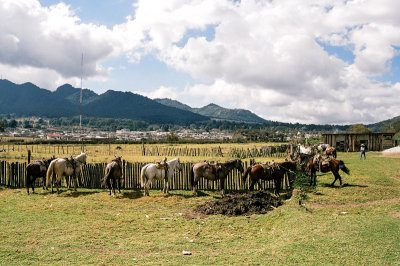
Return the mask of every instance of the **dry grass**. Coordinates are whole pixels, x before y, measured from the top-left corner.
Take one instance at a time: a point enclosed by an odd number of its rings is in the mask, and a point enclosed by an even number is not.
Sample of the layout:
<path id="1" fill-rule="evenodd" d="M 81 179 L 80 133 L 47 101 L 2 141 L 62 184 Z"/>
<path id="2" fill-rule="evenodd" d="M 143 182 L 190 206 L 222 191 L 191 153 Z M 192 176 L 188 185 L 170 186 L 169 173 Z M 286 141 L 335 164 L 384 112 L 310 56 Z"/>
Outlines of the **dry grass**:
<path id="1" fill-rule="evenodd" d="M 121 156 L 124 160 L 132 162 L 157 162 L 163 159 L 165 155 L 154 156 L 142 155 L 142 144 L 97 144 L 95 145 L 85 145 L 84 150 L 88 155 L 87 162 L 92 163 L 107 162 L 115 156 Z M 68 157 L 73 154 L 76 155 L 81 152 L 81 145 L 14 145 L 0 144 L 0 149 L 5 149 L 8 151 L 0 153 L 0 160 L 17 161 L 22 162 L 27 161 L 28 150 L 31 150 L 33 159 L 51 158 L 54 154 L 57 158 L 64 157 Z M 146 144 L 145 147 L 148 152 L 157 148 L 160 150 L 167 148 L 174 149 L 181 149 L 185 148 L 192 149 L 204 149 L 221 148 L 222 152 L 227 155 L 232 148 L 245 149 L 259 148 L 266 145 L 279 145 L 276 143 L 248 143 L 238 144 L 224 143 L 222 144 Z M 224 161 L 234 158 L 226 155 L 224 157 L 216 156 L 169 156 L 168 160 L 173 157 L 179 157 L 184 162 L 196 162 L 205 160 L 216 161 Z M 271 158 L 264 157 L 256 159 L 263 162 Z"/>

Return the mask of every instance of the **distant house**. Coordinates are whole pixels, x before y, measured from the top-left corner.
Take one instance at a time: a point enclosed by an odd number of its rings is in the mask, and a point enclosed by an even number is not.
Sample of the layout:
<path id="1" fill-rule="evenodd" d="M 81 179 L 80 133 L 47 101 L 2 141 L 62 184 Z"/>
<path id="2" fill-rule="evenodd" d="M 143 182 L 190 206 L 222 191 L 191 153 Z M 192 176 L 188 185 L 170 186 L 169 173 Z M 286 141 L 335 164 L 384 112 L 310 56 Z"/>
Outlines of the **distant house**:
<path id="1" fill-rule="evenodd" d="M 47 135 L 47 139 L 50 140 L 57 140 L 61 139 L 61 134 L 57 133 L 48 133 Z"/>
<path id="2" fill-rule="evenodd" d="M 359 151 L 361 144 L 365 145 L 369 151 L 381 151 L 393 147 L 394 143 L 393 139 L 394 133 L 340 133 L 328 133 L 322 134 L 324 143 L 329 144 L 334 147 L 339 151 L 347 151 L 351 152 L 355 151 Z"/>

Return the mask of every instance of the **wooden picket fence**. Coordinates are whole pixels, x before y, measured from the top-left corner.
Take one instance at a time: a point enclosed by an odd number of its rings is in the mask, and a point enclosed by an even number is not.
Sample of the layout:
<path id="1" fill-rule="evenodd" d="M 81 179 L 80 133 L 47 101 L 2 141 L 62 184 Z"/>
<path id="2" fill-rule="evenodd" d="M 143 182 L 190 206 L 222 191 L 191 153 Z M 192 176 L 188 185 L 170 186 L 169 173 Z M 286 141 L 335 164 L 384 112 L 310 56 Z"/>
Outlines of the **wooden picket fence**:
<path id="1" fill-rule="evenodd" d="M 13 188 L 19 188 L 26 187 L 26 167 L 27 163 L 0 161 L 0 185 Z M 85 164 L 82 169 L 81 180 L 82 183 L 80 187 L 96 189 L 104 188 L 101 181 L 104 175 L 106 163 Z M 141 188 L 140 179 L 140 173 L 141 169 L 146 163 L 129 162 L 123 161 L 123 175 L 122 188 L 129 189 L 137 189 Z M 175 172 L 169 183 L 170 190 L 190 190 L 190 170 L 193 163 L 188 162 L 186 163 L 181 163 L 183 171 Z M 249 183 L 248 178 L 245 183 L 242 181 L 241 174 L 238 170 L 234 169 L 229 173 L 225 183 L 225 189 L 229 191 L 234 191 L 247 190 Z M 202 178 L 198 183 L 197 189 L 204 190 L 220 190 L 220 183 L 216 181 L 210 181 Z M 272 181 L 261 181 L 260 186 L 256 185 L 255 189 L 272 189 L 274 185 Z M 155 180 L 150 187 L 153 189 L 162 189 L 164 182 Z M 286 176 L 283 182 L 283 189 L 287 189 L 289 182 Z M 42 180 L 38 179 L 35 184 L 36 188 L 42 186 Z M 245 170 L 248 165 L 246 160 L 243 165 Z"/>
<path id="2" fill-rule="evenodd" d="M 144 145 L 139 146 L 124 147 L 124 151 L 129 152 L 129 155 L 134 156 L 155 156 L 178 157 L 186 156 L 187 157 L 229 157 L 245 159 L 245 158 L 268 157 L 286 157 L 287 155 L 286 151 L 289 146 L 288 144 L 284 144 L 275 146 L 268 146 L 248 148 L 235 148 L 237 147 L 223 149 L 219 146 L 213 147 L 204 147 L 200 148 L 186 147 L 164 147 L 156 145 Z M 25 153 L 29 150 L 33 153 L 45 153 L 59 155 L 69 155 L 78 153 L 78 152 L 90 150 L 92 146 L 72 144 L 50 144 L 46 145 L 32 144 L 28 145 L 11 143 L 0 145 L 1 150 Z M 105 145 L 102 149 L 96 150 L 96 153 L 103 154 L 111 154 L 111 145 Z"/>

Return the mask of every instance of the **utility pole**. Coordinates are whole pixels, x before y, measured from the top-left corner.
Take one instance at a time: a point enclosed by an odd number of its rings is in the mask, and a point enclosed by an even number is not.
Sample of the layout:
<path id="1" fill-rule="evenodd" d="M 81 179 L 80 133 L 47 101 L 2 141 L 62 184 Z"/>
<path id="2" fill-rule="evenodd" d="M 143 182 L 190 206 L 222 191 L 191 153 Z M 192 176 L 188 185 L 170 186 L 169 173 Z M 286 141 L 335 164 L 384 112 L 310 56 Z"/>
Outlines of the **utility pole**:
<path id="1" fill-rule="evenodd" d="M 82 134 L 82 87 L 83 71 L 83 54 L 82 52 L 81 63 L 81 81 L 80 98 L 80 130 Z"/>

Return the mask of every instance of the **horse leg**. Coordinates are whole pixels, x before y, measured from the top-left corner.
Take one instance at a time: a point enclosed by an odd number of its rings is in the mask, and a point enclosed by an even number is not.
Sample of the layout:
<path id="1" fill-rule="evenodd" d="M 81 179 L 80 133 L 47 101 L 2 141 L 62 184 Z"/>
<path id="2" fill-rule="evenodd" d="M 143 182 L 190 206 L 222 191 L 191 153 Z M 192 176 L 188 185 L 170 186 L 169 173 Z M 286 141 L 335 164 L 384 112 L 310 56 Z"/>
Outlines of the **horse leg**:
<path id="1" fill-rule="evenodd" d="M 107 186 L 110 191 L 109 194 L 111 197 L 111 188 L 112 190 L 111 186 L 111 182 L 109 178 L 107 178 L 106 181 Z"/>
<path id="2" fill-rule="evenodd" d="M 32 180 L 31 178 L 30 183 L 32 190 L 32 194 L 36 193 L 34 191 L 34 184 L 35 180 L 34 179 Z M 29 190 L 28 193 L 29 195 Z"/>
<path id="3" fill-rule="evenodd" d="M 75 190 L 76 191 L 77 191 L 78 181 L 78 176 L 76 172 L 74 180 Z"/>
<path id="4" fill-rule="evenodd" d="M 119 177 L 118 177 L 116 181 L 118 188 L 118 192 L 121 193 L 120 186 L 121 188 L 121 181 Z"/>
<path id="5" fill-rule="evenodd" d="M 342 186 L 342 182 L 340 174 L 338 172 L 334 172 L 335 179 L 332 183 L 331 186 L 333 187 L 335 182 L 336 182 L 337 179 L 339 179 L 340 185 L 341 188 Z"/>
<path id="6" fill-rule="evenodd" d="M 62 175 L 60 178 L 56 180 L 57 190 L 57 194 L 61 193 L 60 192 L 59 187 L 61 183 L 62 177 Z"/>
<path id="7" fill-rule="evenodd" d="M 145 196 L 150 196 L 149 193 L 149 187 L 151 183 L 151 182 L 150 178 L 146 183 L 145 188 Z"/>
<path id="8" fill-rule="evenodd" d="M 51 181 L 51 193 L 54 193 L 53 188 L 53 184 L 55 179 L 55 175 L 53 175 Z"/>
<path id="9" fill-rule="evenodd" d="M 335 172 L 334 175 L 335 179 L 334 180 L 331 184 L 332 188 L 334 185 L 334 184 L 338 178 Z"/>
<path id="10" fill-rule="evenodd" d="M 165 191 L 164 193 L 169 194 L 169 183 L 167 178 L 165 181 L 164 179 L 164 183 Z"/>
<path id="11" fill-rule="evenodd" d="M 274 181 L 274 194 L 278 196 L 279 196 L 279 180 L 275 178 Z"/>
<path id="12" fill-rule="evenodd" d="M 115 192 L 116 180 L 113 178 L 112 177 L 111 183 L 113 194 L 113 196 L 115 196 Z M 111 194 L 111 191 L 110 192 Z"/>
<path id="13" fill-rule="evenodd" d="M 252 191 L 254 190 L 255 181 L 252 179 L 250 179 L 249 190 Z"/>
<path id="14" fill-rule="evenodd" d="M 198 178 L 199 177 L 195 176 L 193 182 L 193 196 L 196 196 L 197 195 L 196 191 L 197 181 L 198 183 Z"/>
<path id="15" fill-rule="evenodd" d="M 26 179 L 27 194 L 29 195 L 29 188 L 31 184 L 30 177 L 31 176 L 27 176 Z"/>
<path id="16" fill-rule="evenodd" d="M 225 181 L 224 179 L 220 179 L 221 194 L 222 197 L 226 196 L 225 195 L 224 185 Z"/>

